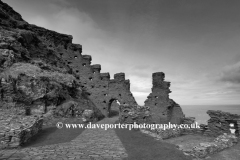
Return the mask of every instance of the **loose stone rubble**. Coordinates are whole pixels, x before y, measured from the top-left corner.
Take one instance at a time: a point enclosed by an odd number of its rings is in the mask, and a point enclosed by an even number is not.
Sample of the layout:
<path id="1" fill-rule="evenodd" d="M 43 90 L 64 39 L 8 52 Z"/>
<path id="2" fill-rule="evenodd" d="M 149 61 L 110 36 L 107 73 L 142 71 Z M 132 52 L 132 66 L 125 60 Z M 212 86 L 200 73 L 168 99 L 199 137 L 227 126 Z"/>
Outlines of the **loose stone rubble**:
<path id="1" fill-rule="evenodd" d="M 195 117 L 184 117 L 182 121 L 183 124 L 191 124 L 195 123 Z"/>
<path id="2" fill-rule="evenodd" d="M 94 112 L 91 110 L 84 110 L 83 114 L 82 115 L 83 118 L 82 118 L 84 122 L 88 122 L 93 120 L 92 119 L 94 118 Z"/>
<path id="3" fill-rule="evenodd" d="M 221 151 L 227 148 L 231 147 L 237 143 L 238 142 L 238 138 L 235 135 L 231 134 L 226 134 L 226 133 L 223 135 L 221 135 L 216 138 L 215 138 L 213 142 L 209 142 L 201 143 L 197 145 L 191 149 L 186 150 L 182 150 L 181 146 L 179 149 L 183 151 L 186 155 L 190 155 L 194 157 L 201 158 L 203 158 L 207 156 L 208 155 L 216 153 Z"/>
<path id="4" fill-rule="evenodd" d="M 155 129 L 151 131 L 151 132 L 156 134 L 162 138 L 163 139 L 167 139 L 175 137 L 181 136 L 183 131 L 181 131 L 183 130 L 178 128 L 174 129 L 170 128 L 168 129 L 158 128 L 160 129 Z"/>
<path id="5" fill-rule="evenodd" d="M 224 133 L 224 134 L 219 136 L 215 138 L 213 142 L 206 142 L 198 144 L 194 147 L 191 149 L 186 149 L 182 146 L 177 146 L 179 150 L 181 150 L 183 151 L 185 155 L 189 155 L 196 158 L 204 158 L 211 154 L 217 153 L 238 143 L 238 137 L 235 136 L 237 135 L 232 134 L 228 134 Z M 162 140 L 180 136 L 184 134 L 186 132 L 182 129 L 165 129 L 167 130 L 159 129 L 150 130 L 148 129 L 141 129 L 140 131 L 143 133 L 148 135 L 156 139 L 157 140 Z"/>
<path id="6" fill-rule="evenodd" d="M 150 130 L 150 128 L 146 129 L 141 129 L 146 131 L 142 131 L 144 132 L 152 136 L 152 135 L 158 136 L 156 137 L 161 137 L 161 139 L 167 139 L 184 135 L 185 134 L 196 134 L 199 129 L 193 128 L 196 127 L 194 123 L 195 123 L 195 118 L 193 117 L 185 117 L 182 124 L 187 125 L 190 127 L 194 127 L 192 128 L 170 128 L 170 125 L 174 125 L 169 123 L 167 124 L 156 124 L 159 126 L 156 128 L 152 127 Z M 164 126 L 165 125 L 167 126 Z"/>
<path id="7" fill-rule="evenodd" d="M 206 142 L 198 144 L 194 147 L 192 149 L 186 148 L 182 146 L 178 146 L 178 149 L 182 150 L 186 155 L 190 155 L 196 158 L 204 158 L 209 155 L 212 154 L 219 152 L 234 145 L 238 143 L 239 129 L 239 118 L 238 120 L 239 115 L 220 111 L 215 111 L 211 110 L 206 112 L 211 116 L 209 121 L 209 125 L 201 124 L 199 129 L 193 126 L 195 119 L 194 117 L 185 117 L 183 120 L 183 124 L 186 124 L 193 127 L 194 128 L 186 128 L 168 129 L 168 128 L 164 130 L 163 128 L 153 129 L 142 129 L 141 132 L 157 139 L 158 140 L 162 140 L 189 134 L 198 134 L 206 136 L 212 136 L 216 137 L 213 142 Z M 234 123 L 236 132 L 234 133 L 230 133 L 229 125 L 230 123 Z M 218 125 L 220 121 L 221 122 L 225 125 Z M 219 131 L 219 133 L 215 132 Z"/>
<path id="8" fill-rule="evenodd" d="M 140 129 L 141 132 L 150 136 L 156 139 L 157 140 L 162 140 L 162 136 L 158 135 L 159 134 L 154 133 L 151 131 L 144 129 Z"/>
<path id="9" fill-rule="evenodd" d="M 124 104 L 126 105 L 120 105 L 119 114 L 119 121 L 120 123 L 133 124 L 135 122 L 136 124 L 151 123 L 151 119 L 150 108 L 146 106 L 132 105 Z"/>
<path id="10" fill-rule="evenodd" d="M 9 110 L 1 110 L 0 108 L 0 149 L 18 147 L 27 142 L 31 137 L 35 135 L 42 129 L 43 119 L 41 116 L 36 116 L 38 115 L 33 116 L 29 116 L 17 115 L 13 112 L 9 112 Z"/>
<path id="11" fill-rule="evenodd" d="M 181 135 L 197 134 L 203 135 L 202 134 L 204 133 L 205 129 L 202 127 L 204 127 L 203 124 L 200 124 L 198 127 L 195 121 L 195 117 L 185 117 L 183 120 L 183 124 L 187 124 L 187 125 L 191 127 L 189 128 L 181 128 Z M 201 128 L 198 128 L 199 127 Z"/>

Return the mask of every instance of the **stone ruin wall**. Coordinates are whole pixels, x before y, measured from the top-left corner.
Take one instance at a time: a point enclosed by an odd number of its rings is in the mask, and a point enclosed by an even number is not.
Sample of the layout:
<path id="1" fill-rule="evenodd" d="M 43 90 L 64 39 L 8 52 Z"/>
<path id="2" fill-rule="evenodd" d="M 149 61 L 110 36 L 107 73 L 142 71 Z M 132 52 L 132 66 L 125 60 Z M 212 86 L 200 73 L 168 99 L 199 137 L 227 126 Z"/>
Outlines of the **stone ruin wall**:
<path id="1" fill-rule="evenodd" d="M 204 126 L 205 132 L 204 130 L 204 135 L 209 136 L 216 136 L 221 135 L 225 133 L 229 134 L 230 132 L 230 126 L 229 126 L 231 123 L 235 125 L 234 126 L 233 128 L 237 131 L 235 131 L 235 135 L 238 136 L 240 135 L 240 115 L 235 114 L 231 114 L 231 113 L 219 111 L 210 110 L 206 112 L 210 117 L 209 121 L 208 119 L 208 124 Z"/>
<path id="2" fill-rule="evenodd" d="M 101 65 L 98 64 L 92 65 L 91 64 L 92 59 L 90 55 L 82 55 L 80 49 L 76 51 L 66 52 L 61 55 L 61 57 L 72 69 L 77 78 L 77 82 L 81 84 L 82 89 L 87 93 L 89 98 L 100 110 L 105 116 L 108 116 L 110 110 L 111 104 L 114 100 L 118 100 L 122 104 L 126 104 L 135 105 L 137 104 L 130 90 L 130 81 L 125 79 L 125 73 L 118 73 L 114 75 L 114 79 L 110 79 L 110 73 L 101 73 Z"/>
<path id="3" fill-rule="evenodd" d="M 15 32 L 10 32 L 6 31 L 6 37 L 17 37 L 10 34 L 15 34 L 20 37 L 11 44 L 4 40 L 1 44 L 1 49 L 7 49 L 14 52 L 14 62 L 28 62 L 32 60 L 40 60 L 45 62 L 53 67 L 57 70 L 71 74 L 73 74 L 76 78 L 76 82 L 87 95 L 89 100 L 93 102 L 96 107 L 106 116 L 108 115 L 111 105 L 114 100 L 118 100 L 122 104 L 136 105 L 137 104 L 130 90 L 130 81 L 125 79 L 125 73 L 119 73 L 115 74 L 113 79 L 110 79 L 110 73 L 101 73 L 101 65 L 97 64 L 91 65 L 92 57 L 89 55 L 82 55 L 82 45 L 72 43 L 72 36 L 58 33 L 44 28 L 29 24 L 22 19 L 21 15 L 15 12 L 11 7 L 0 1 L 0 3 L 4 12 L 2 12 L 3 19 L 1 23 L 4 27 L 11 28 Z M 183 116 L 180 106 L 171 99 L 169 99 L 170 88 L 170 82 L 164 81 L 164 73 L 158 72 L 153 74 L 153 85 L 152 92 L 145 101 L 145 105 L 150 107 L 152 111 L 154 119 L 156 123 L 165 123 L 169 122 L 176 123 L 180 123 Z M 8 64 L 5 68 L 11 66 L 11 58 Z M 10 91 L 9 84 L 6 91 Z M 9 98 L 10 97 L 4 94 L 3 97 Z"/>
<path id="4" fill-rule="evenodd" d="M 56 70 L 58 70 L 72 74 L 76 77 L 76 82 L 87 95 L 88 99 L 93 102 L 95 106 L 99 108 L 102 113 L 106 116 L 110 110 L 111 104 L 114 100 L 118 100 L 122 104 L 130 104 L 134 105 L 137 104 L 130 91 L 130 81 L 125 79 L 125 73 L 119 73 L 114 75 L 114 79 L 110 79 L 110 73 L 101 73 L 101 65 L 97 64 L 91 65 L 92 57 L 89 55 L 82 55 L 82 45 L 72 43 L 72 36 L 58 33 L 44 28 L 29 24 L 22 19 L 21 15 L 16 12 L 9 6 L 1 1 L 0 2 L 1 24 L 0 29 L 4 29 L 2 33 L 5 38 L 1 40 L 0 48 L 13 53 L 14 61 L 8 58 L 2 66 L 0 66 L 3 70 L 11 66 L 15 62 L 21 62 L 42 61 L 50 65 Z M 3 87 L 4 92 L 3 99 L 7 101 L 11 97 L 12 93 L 11 84 L 7 84 L 5 88 Z M 5 28 L 10 28 L 12 32 L 7 31 Z M 11 38 L 13 37 L 18 37 L 18 39 Z M 9 43 L 10 40 L 14 42 Z"/>
<path id="5" fill-rule="evenodd" d="M 152 91 L 147 98 L 146 102 L 145 100 L 145 105 L 150 107 L 151 109 L 153 122 L 158 123 L 166 123 L 170 122 L 176 124 L 180 124 L 185 116 L 184 115 L 180 106 L 173 100 L 169 98 L 169 93 L 171 93 L 170 88 L 169 90 L 170 84 L 170 82 L 164 81 L 165 75 L 163 72 L 157 72 L 152 74 L 152 85 L 153 83 Z"/>
<path id="6" fill-rule="evenodd" d="M 71 68 L 73 73 L 76 77 L 77 81 L 81 86 L 82 90 L 83 90 L 88 94 L 88 98 L 93 102 L 95 106 L 99 108 L 102 113 L 107 117 L 111 106 L 111 104 L 114 100 L 118 100 L 122 104 L 129 104 L 133 105 L 137 104 L 130 90 L 130 81 L 125 79 L 125 73 L 118 73 L 114 75 L 114 79 L 110 79 L 110 73 L 101 73 L 101 64 L 95 64 L 91 65 L 92 58 L 91 55 L 82 55 L 82 46 L 77 44 L 70 44 L 72 43 L 66 45 L 66 48 L 61 48 L 61 52 L 59 52 L 59 56 L 65 63 L 65 64 Z M 54 46 L 54 43 L 49 45 Z"/>

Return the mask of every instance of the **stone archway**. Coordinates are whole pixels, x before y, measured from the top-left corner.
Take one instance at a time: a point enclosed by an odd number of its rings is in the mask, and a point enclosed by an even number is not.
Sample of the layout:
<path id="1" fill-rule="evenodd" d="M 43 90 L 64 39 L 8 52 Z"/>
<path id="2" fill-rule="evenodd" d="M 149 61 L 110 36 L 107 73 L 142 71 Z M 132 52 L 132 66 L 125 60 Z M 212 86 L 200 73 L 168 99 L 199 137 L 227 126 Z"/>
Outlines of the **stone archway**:
<path id="1" fill-rule="evenodd" d="M 113 98 L 109 100 L 108 105 L 107 112 L 108 112 L 107 116 L 110 117 L 117 116 L 119 113 L 119 109 L 120 103 L 118 99 L 114 98 Z"/>

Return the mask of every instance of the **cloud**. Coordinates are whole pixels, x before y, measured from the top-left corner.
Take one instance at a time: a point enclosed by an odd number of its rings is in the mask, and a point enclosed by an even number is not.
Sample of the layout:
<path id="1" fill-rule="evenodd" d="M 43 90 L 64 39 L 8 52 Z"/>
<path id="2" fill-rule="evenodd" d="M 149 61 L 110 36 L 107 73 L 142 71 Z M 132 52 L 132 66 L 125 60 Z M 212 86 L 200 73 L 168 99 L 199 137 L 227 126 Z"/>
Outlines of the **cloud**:
<path id="1" fill-rule="evenodd" d="M 99 41 L 105 36 L 104 31 L 99 28 L 96 22 L 92 19 L 90 15 L 84 12 L 79 10 L 76 6 L 71 6 L 66 0 L 62 0 L 58 2 L 57 4 L 58 0 L 51 0 L 45 8 L 45 12 L 35 13 L 32 16 L 28 15 L 26 16 L 26 20 L 30 23 L 49 29 L 56 31 L 60 33 L 68 34 L 73 35 L 73 42 L 76 43 L 88 43 L 88 41 L 99 44 Z"/>
<path id="2" fill-rule="evenodd" d="M 131 85 L 131 89 L 130 87 L 132 93 L 139 105 L 144 105 L 144 101 L 148 98 L 146 97 L 151 93 L 151 89 L 152 85 L 151 77 L 145 77 L 147 76 L 141 77 L 137 76 L 139 75 L 132 74 L 130 75 L 129 76 L 130 81 Z"/>
<path id="3" fill-rule="evenodd" d="M 130 67 L 128 67 L 127 74 L 132 75 L 133 75 L 137 78 L 138 77 L 139 79 L 142 78 L 144 79 L 146 77 L 151 78 L 153 69 L 149 66 L 151 65 L 147 65 L 143 64 L 144 65 L 137 65 Z"/>
<path id="4" fill-rule="evenodd" d="M 61 3 L 56 3 L 58 0 L 51 0 L 49 5 L 46 6 L 46 13 L 42 13 L 31 16 L 27 16 L 26 20 L 30 23 L 61 33 L 66 34 L 73 35 L 73 42 L 79 44 L 83 45 L 83 54 L 91 55 L 93 59 L 91 64 L 102 64 L 102 72 L 109 72 L 114 74 L 113 70 L 116 70 L 120 68 L 125 69 L 120 65 L 126 66 L 124 61 L 120 61 L 118 57 L 122 56 L 121 53 L 123 52 L 120 47 L 115 44 L 113 39 L 109 36 L 108 32 L 101 29 L 98 25 L 88 13 L 79 10 L 76 6 L 64 6 L 63 4 L 68 1 L 62 0 Z M 119 72 L 123 72 L 120 69 Z"/>
<path id="5" fill-rule="evenodd" d="M 130 80 L 131 86 L 131 90 L 136 99 L 139 104 L 144 104 L 144 102 L 151 91 L 152 85 L 152 72 L 162 71 L 166 73 L 166 81 L 171 81 L 171 91 L 170 98 L 174 99 L 177 103 L 184 104 L 199 104 L 240 103 L 236 96 L 240 96 L 239 82 L 240 84 L 240 57 L 236 57 L 233 65 L 226 67 L 222 70 L 220 78 L 210 72 L 219 72 L 219 66 L 222 65 L 221 57 L 227 63 L 226 59 L 230 57 L 236 51 L 232 51 L 235 45 L 234 45 L 229 52 L 230 55 L 223 56 L 227 52 L 223 49 L 228 47 L 216 47 L 222 52 L 215 51 L 216 45 L 211 49 L 212 45 L 206 47 L 198 43 L 199 39 L 192 40 L 199 34 L 190 34 L 188 27 L 186 30 L 188 34 L 184 34 L 189 36 L 182 36 L 185 32 L 177 33 L 171 33 L 172 29 L 159 37 L 155 32 L 149 32 L 149 25 L 143 27 L 133 19 L 134 29 L 125 30 L 126 26 L 121 24 L 130 24 L 125 21 L 121 21 L 114 16 L 115 11 L 108 17 L 101 18 L 101 15 L 97 16 L 93 14 L 98 11 L 91 12 L 86 9 L 83 11 L 80 6 L 75 6 L 67 0 L 49 0 L 47 4 L 43 4 L 38 1 L 42 6 L 35 5 L 24 10 L 23 18 L 30 23 L 63 33 L 73 35 L 73 42 L 83 45 L 83 54 L 91 54 L 93 59 L 92 64 L 101 64 L 102 68 L 101 72 L 110 72 L 112 78 L 114 73 L 125 72 L 126 78 Z M 196 44 L 186 43 L 189 39 Z M 211 42 L 220 42 L 215 40 L 210 37 Z M 187 8 L 192 9 L 191 3 Z M 181 26 L 182 22 L 175 26 Z M 25 3 L 23 8 L 27 8 Z M 181 41 L 177 38 L 181 36 Z M 213 29 L 210 27 L 209 32 Z M 106 21 L 109 17 L 110 21 Z M 110 25 L 114 23 L 118 25 Z M 113 17 L 114 21 L 110 18 Z M 204 75 L 206 72 L 207 76 Z"/>
<path id="6" fill-rule="evenodd" d="M 221 81 L 226 82 L 238 84 L 240 84 L 240 61 L 235 64 L 231 65 L 225 67 L 222 72 L 220 78 Z"/>
<path id="7" fill-rule="evenodd" d="M 66 5 L 69 6 L 70 6 L 70 2 L 66 0 L 50 0 L 52 3 L 60 5 L 59 4 L 66 6 Z"/>
<path id="8" fill-rule="evenodd" d="M 132 91 L 132 93 L 136 100 L 139 105 L 144 105 L 144 101 L 148 98 L 146 97 L 151 93 L 142 92 L 138 92 Z"/>

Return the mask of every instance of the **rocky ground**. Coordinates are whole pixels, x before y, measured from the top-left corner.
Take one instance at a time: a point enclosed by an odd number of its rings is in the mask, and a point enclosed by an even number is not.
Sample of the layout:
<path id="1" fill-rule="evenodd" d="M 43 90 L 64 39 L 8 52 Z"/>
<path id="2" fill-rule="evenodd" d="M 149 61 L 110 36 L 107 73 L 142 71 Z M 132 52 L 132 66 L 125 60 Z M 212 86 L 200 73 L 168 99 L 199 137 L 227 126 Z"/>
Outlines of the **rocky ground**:
<path id="1" fill-rule="evenodd" d="M 212 137 L 208 137 L 200 135 L 183 135 L 185 136 L 181 136 L 177 137 L 164 140 L 165 142 L 170 143 L 175 145 L 181 150 L 190 150 L 198 144 L 201 143 L 207 142 L 211 142 L 215 139 Z"/>
<path id="2" fill-rule="evenodd" d="M 223 151 L 213 155 L 208 156 L 206 159 L 209 160 L 239 160 L 240 158 L 240 143 L 238 143 L 238 144 L 234 146 Z"/>
<path id="3" fill-rule="evenodd" d="M 200 143 L 208 142 L 212 142 L 214 138 L 212 137 L 203 136 L 199 135 L 184 135 L 186 136 L 182 136 L 169 139 L 163 141 L 173 144 L 174 144 L 178 146 L 183 149 L 190 149 Z M 202 159 L 213 160 L 239 160 L 240 158 L 240 143 L 238 143 L 238 144 L 232 147 L 226 149 L 222 151 L 215 154 L 210 155 Z"/>

